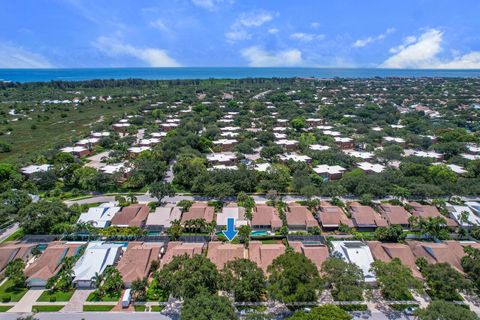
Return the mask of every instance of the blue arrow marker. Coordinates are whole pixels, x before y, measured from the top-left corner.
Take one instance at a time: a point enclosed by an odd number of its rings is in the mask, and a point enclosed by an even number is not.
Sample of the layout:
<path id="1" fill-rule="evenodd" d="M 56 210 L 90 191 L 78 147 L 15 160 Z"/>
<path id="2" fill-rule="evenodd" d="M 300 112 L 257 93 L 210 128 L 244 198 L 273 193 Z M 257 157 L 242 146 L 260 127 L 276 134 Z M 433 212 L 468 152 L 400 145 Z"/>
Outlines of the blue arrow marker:
<path id="1" fill-rule="evenodd" d="M 227 230 L 222 232 L 226 237 L 229 241 L 231 241 L 237 236 L 238 232 L 239 231 L 235 230 L 235 218 L 228 218 L 227 221 Z"/>

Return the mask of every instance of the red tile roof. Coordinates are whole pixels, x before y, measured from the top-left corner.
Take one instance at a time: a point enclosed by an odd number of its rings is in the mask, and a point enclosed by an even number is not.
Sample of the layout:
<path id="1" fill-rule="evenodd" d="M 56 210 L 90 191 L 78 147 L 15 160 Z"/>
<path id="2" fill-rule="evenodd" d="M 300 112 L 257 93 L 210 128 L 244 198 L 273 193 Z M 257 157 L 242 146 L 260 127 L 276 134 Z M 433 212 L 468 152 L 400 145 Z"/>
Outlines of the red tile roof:
<path id="1" fill-rule="evenodd" d="M 274 229 L 278 229 L 282 226 L 282 222 L 278 214 L 277 209 L 271 206 L 265 205 L 258 205 L 253 208 L 252 222 L 251 224 L 253 227 L 258 226 L 269 226 Z"/>
<path id="2" fill-rule="evenodd" d="M 299 241 L 290 241 L 289 244 L 294 250 L 296 252 L 304 254 L 308 258 L 314 263 L 320 272 L 323 262 L 329 257 L 329 252 L 327 246 L 323 245 L 306 245 Z"/>
<path id="3" fill-rule="evenodd" d="M 161 248 L 165 245 L 162 243 L 149 242 L 144 243 L 140 242 L 130 242 L 123 256 L 119 262 L 117 268 L 121 275 L 125 283 L 130 283 L 138 279 L 142 279 L 148 275 L 152 261 L 156 260 L 160 261 Z"/>
<path id="4" fill-rule="evenodd" d="M 395 258 L 397 258 L 407 267 L 412 270 L 412 274 L 416 277 L 421 279 L 422 276 L 415 263 L 416 258 L 413 253 L 411 249 L 408 245 L 404 244 L 396 243 L 382 243 L 378 241 L 368 241 L 367 243 L 375 260 L 380 260 L 385 262 L 389 262 Z"/>
<path id="5" fill-rule="evenodd" d="M 111 225 L 116 226 L 132 226 L 143 227 L 148 217 L 149 209 L 147 205 L 141 204 L 132 204 L 131 206 L 125 207 L 119 212 L 115 214 L 111 221 Z"/>
<path id="6" fill-rule="evenodd" d="M 294 203 L 289 204 L 285 213 L 286 215 L 287 224 L 289 227 L 300 226 L 307 228 L 318 227 L 318 223 L 311 212 L 309 211 L 307 207 Z"/>
<path id="7" fill-rule="evenodd" d="M 379 206 L 379 210 L 381 214 L 387 221 L 390 225 L 409 225 L 409 223 L 408 219 L 410 218 L 411 214 L 401 206 L 388 204 L 382 204 Z"/>
<path id="8" fill-rule="evenodd" d="M 350 211 L 352 216 L 352 221 L 356 227 L 378 227 L 387 226 L 387 221 L 380 216 L 374 209 L 368 206 L 363 206 L 356 202 L 352 202 L 349 206 Z"/>
<path id="9" fill-rule="evenodd" d="M 285 247 L 282 243 L 276 244 L 263 244 L 259 241 L 251 241 L 249 245 L 249 259 L 254 262 L 266 273 L 268 267 L 272 263 L 274 259 L 281 255 L 285 252 Z"/>
<path id="10" fill-rule="evenodd" d="M 176 256 L 185 255 L 185 254 L 191 257 L 196 254 L 201 254 L 204 247 L 204 243 L 191 243 L 175 242 L 173 241 L 168 243 L 167 247 L 166 252 L 161 260 L 161 267 L 170 262 Z"/>
<path id="11" fill-rule="evenodd" d="M 205 203 L 194 203 L 191 207 L 188 212 L 183 213 L 181 220 L 182 224 L 190 220 L 197 219 L 204 219 L 207 223 L 211 223 L 214 219 L 214 215 L 215 211 L 214 207 L 210 207 Z"/>
<path id="12" fill-rule="evenodd" d="M 321 223 L 324 228 L 336 228 L 343 224 L 349 227 L 353 227 L 353 222 L 349 219 L 345 213 L 340 207 L 334 206 L 327 202 L 321 202 L 317 215 Z"/>
<path id="13" fill-rule="evenodd" d="M 457 227 L 458 225 L 454 220 L 446 217 L 441 214 L 435 206 L 427 205 L 421 205 L 420 203 L 416 202 L 410 202 L 410 206 L 411 206 L 413 210 L 411 215 L 422 218 L 437 217 L 441 217 L 445 219 L 447 223 L 447 226 L 452 227 Z"/>
<path id="14" fill-rule="evenodd" d="M 245 258 L 245 250 L 243 245 L 239 244 L 221 243 L 223 242 L 211 241 L 208 246 L 208 252 L 207 257 L 216 265 L 217 269 L 222 270 L 226 262 L 232 261 L 236 259 L 240 259 Z"/>

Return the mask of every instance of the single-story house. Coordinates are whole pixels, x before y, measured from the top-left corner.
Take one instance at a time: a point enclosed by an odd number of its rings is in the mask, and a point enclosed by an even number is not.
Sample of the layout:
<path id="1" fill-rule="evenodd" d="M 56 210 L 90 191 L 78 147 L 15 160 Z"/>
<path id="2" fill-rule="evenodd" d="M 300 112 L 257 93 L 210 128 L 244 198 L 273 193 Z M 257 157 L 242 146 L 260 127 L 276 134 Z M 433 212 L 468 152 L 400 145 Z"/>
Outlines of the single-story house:
<path id="1" fill-rule="evenodd" d="M 274 259 L 286 252 L 285 251 L 286 249 L 282 243 L 274 244 L 263 244 L 259 241 L 251 241 L 248 249 L 249 255 L 249 259 L 254 262 L 266 273 L 268 266 L 270 266 Z"/>
<path id="2" fill-rule="evenodd" d="M 350 228 L 353 228 L 353 223 L 350 218 L 348 218 L 343 209 L 337 206 L 334 206 L 327 202 L 322 201 L 319 206 L 317 213 L 317 217 L 323 229 L 328 230 L 333 230 L 338 229 L 341 225 L 345 225 Z"/>
<path id="3" fill-rule="evenodd" d="M 133 204 L 125 207 L 120 211 L 115 214 L 111 221 L 111 226 L 126 227 L 131 227 L 135 226 L 137 227 L 141 227 L 145 226 L 145 223 L 149 214 L 149 207 L 144 204 Z"/>
<path id="4" fill-rule="evenodd" d="M 115 203 L 109 202 L 111 203 L 104 203 L 97 207 L 89 208 L 87 212 L 81 214 L 77 222 L 78 223 L 89 223 L 91 222 L 94 227 L 99 228 L 105 228 L 109 226 L 113 217 L 120 211 L 121 207 L 116 206 Z"/>
<path id="5" fill-rule="evenodd" d="M 168 206 L 163 207 L 157 207 L 154 212 L 150 212 L 147 218 L 146 223 L 146 228 L 150 230 L 155 230 L 160 231 L 171 227 L 172 222 L 176 220 L 180 221 L 182 213 L 181 208 L 174 206 Z"/>
<path id="6" fill-rule="evenodd" d="M 14 261 L 12 260 L 20 259 L 26 262 L 30 260 L 33 256 L 32 249 L 36 247 L 36 244 L 31 243 L 13 242 L 7 242 L 0 246 L 0 276 L 4 273 L 5 269 L 9 262 Z"/>
<path id="7" fill-rule="evenodd" d="M 208 203 L 196 202 L 190 207 L 189 211 L 183 213 L 181 220 L 181 223 L 184 224 L 188 221 L 190 220 L 199 219 L 204 219 L 207 223 L 211 223 L 214 219 L 215 211 L 214 207 L 208 206 Z"/>
<path id="8" fill-rule="evenodd" d="M 216 218 L 217 228 L 220 230 L 227 226 L 227 222 L 229 218 L 235 218 L 235 226 L 237 229 L 243 225 L 248 225 L 249 223 L 245 216 L 246 208 L 237 206 L 236 203 L 230 203 L 230 204 L 222 208 L 222 212 L 218 213 Z"/>
<path id="9" fill-rule="evenodd" d="M 422 257 L 426 259 L 428 263 L 446 263 L 459 272 L 463 274 L 463 269 L 460 262 L 462 257 L 465 255 L 462 245 L 457 241 L 446 241 L 439 243 L 430 242 L 412 241 L 406 241 L 407 244 L 411 249 L 413 253 L 416 258 Z"/>
<path id="10" fill-rule="evenodd" d="M 443 216 L 434 205 L 423 205 L 417 202 L 409 202 L 410 206 L 413 210 L 411 212 L 413 216 L 421 218 L 437 217 L 441 217 L 445 219 L 446 222 L 448 227 L 453 228 L 457 227 L 458 225 L 453 219 Z"/>
<path id="11" fill-rule="evenodd" d="M 392 205 L 387 203 L 383 203 L 378 206 L 378 209 L 383 218 L 387 221 L 389 225 L 400 225 L 406 229 L 409 225 L 409 219 L 411 215 L 403 206 L 397 205 Z"/>
<path id="12" fill-rule="evenodd" d="M 332 241 L 332 252 L 341 255 L 346 262 L 352 263 L 358 266 L 363 272 L 366 283 L 376 283 L 376 278 L 374 274 L 370 269 L 371 265 L 374 261 L 372 254 L 369 247 L 365 242 L 359 241 Z"/>
<path id="13" fill-rule="evenodd" d="M 121 275 L 126 288 L 130 287 L 133 281 L 147 277 L 150 271 L 151 265 L 154 260 L 160 262 L 162 253 L 165 251 L 164 243 L 152 242 L 129 242 L 128 246 L 123 256 L 119 262 L 117 268 Z"/>
<path id="14" fill-rule="evenodd" d="M 251 225 L 253 230 L 279 230 L 282 226 L 282 222 L 279 216 L 278 212 L 276 208 L 268 205 L 257 204 L 253 209 Z"/>
<path id="15" fill-rule="evenodd" d="M 379 260 L 385 262 L 389 262 L 395 258 L 397 258 L 401 261 L 403 265 L 411 269 L 413 275 L 417 278 L 421 279 L 423 278 L 415 262 L 416 258 L 413 253 L 411 249 L 408 245 L 399 243 L 384 243 L 377 241 L 368 241 L 367 243 L 375 260 Z"/>
<path id="16" fill-rule="evenodd" d="M 227 262 L 232 261 L 236 259 L 242 259 L 246 257 L 246 250 L 242 244 L 238 244 L 224 243 L 217 241 L 213 241 L 208 243 L 208 250 L 207 257 L 216 265 L 217 269 L 221 270 Z"/>
<path id="17" fill-rule="evenodd" d="M 290 203 L 285 210 L 285 214 L 288 228 L 292 230 L 307 230 L 314 227 L 318 227 L 319 225 L 317 221 L 310 210 L 306 207 L 296 203 Z"/>
<path id="18" fill-rule="evenodd" d="M 205 243 L 188 243 L 173 241 L 168 243 L 166 251 L 164 255 L 161 260 L 161 267 L 162 267 L 171 262 L 174 257 L 179 256 L 186 255 L 190 257 L 196 254 L 201 254 L 205 246 Z"/>
<path id="19" fill-rule="evenodd" d="M 315 265 L 320 272 L 323 263 L 329 256 L 329 251 L 327 246 L 323 244 L 313 244 L 304 243 L 300 241 L 289 241 L 289 245 L 293 248 L 295 252 L 301 253 L 311 260 Z"/>
<path id="20" fill-rule="evenodd" d="M 388 225 L 386 220 L 379 215 L 372 207 L 362 205 L 356 202 L 349 203 L 349 211 L 351 214 L 353 225 L 358 229 L 368 230 L 369 229 L 375 229 L 378 227 L 385 227 Z"/>

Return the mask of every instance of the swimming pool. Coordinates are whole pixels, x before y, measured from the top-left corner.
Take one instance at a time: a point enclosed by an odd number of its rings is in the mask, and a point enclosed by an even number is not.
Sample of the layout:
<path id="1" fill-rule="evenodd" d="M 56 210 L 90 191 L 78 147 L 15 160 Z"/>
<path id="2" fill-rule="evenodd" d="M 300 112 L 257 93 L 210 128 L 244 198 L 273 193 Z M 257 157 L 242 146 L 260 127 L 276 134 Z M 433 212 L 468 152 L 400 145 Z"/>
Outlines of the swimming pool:
<path id="1" fill-rule="evenodd" d="M 269 235 L 268 231 L 252 231 L 251 234 L 251 236 L 265 236 Z"/>

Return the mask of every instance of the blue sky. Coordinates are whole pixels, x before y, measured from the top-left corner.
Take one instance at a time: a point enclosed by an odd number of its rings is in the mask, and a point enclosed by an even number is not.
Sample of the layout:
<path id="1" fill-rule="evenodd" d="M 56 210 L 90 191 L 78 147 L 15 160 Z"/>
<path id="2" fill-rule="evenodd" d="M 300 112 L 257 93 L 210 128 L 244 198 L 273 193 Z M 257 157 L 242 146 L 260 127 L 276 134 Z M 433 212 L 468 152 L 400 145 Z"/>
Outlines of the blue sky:
<path id="1" fill-rule="evenodd" d="M 480 1 L 475 0 L 234 0 L 19 0 L 15 1 L 3 1 L 0 13 L 0 68 L 136 67 L 217 66 L 292 67 L 375 67 L 398 68 L 480 68 Z"/>

